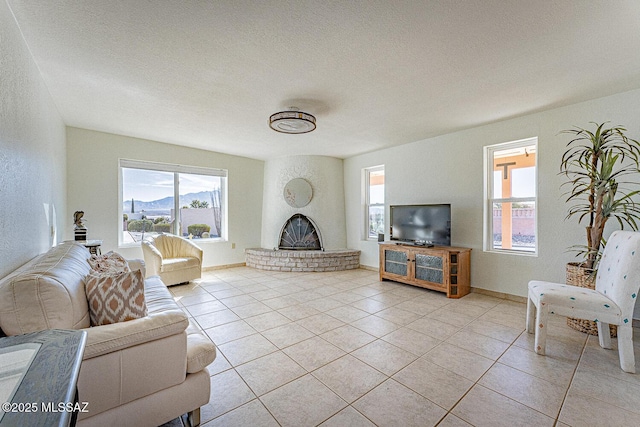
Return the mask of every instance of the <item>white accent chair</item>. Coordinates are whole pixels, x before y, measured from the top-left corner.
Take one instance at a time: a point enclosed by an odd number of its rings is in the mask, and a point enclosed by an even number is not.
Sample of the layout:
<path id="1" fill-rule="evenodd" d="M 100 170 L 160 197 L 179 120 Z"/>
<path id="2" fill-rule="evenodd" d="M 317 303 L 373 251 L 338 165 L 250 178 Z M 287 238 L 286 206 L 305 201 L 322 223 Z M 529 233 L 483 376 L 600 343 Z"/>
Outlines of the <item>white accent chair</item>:
<path id="1" fill-rule="evenodd" d="M 600 346 L 608 349 L 612 348 L 608 324 L 618 325 L 618 346 L 621 369 L 626 372 L 635 373 L 635 360 L 633 348 L 632 325 L 634 306 L 640 286 L 640 232 L 616 231 L 610 237 L 603 253 L 596 276 L 595 290 L 563 284 L 538 281 L 530 281 L 528 285 L 528 297 L 526 327 L 528 333 L 535 333 L 535 353 L 545 356 L 547 318 L 550 313 L 576 318 L 596 321 Z"/>
<path id="2" fill-rule="evenodd" d="M 188 282 L 201 277 L 202 261 L 203 254 L 201 249 L 191 241 L 175 235 L 167 234 L 162 234 L 149 241 L 142 241 L 141 246 L 147 270 L 147 277 L 158 275 L 167 286 Z"/>

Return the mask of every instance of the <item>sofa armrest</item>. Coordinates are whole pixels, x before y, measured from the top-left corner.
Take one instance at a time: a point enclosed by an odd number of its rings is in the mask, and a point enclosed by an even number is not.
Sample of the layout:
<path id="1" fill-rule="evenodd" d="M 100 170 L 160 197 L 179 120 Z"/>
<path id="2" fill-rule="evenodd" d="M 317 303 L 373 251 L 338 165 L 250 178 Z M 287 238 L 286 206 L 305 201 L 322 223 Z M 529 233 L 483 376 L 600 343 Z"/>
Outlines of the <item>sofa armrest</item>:
<path id="1" fill-rule="evenodd" d="M 132 271 L 140 270 L 142 272 L 142 276 L 146 278 L 146 268 L 144 260 L 140 259 L 128 259 L 127 263 L 129 267 Z"/>
<path id="2" fill-rule="evenodd" d="M 172 335 L 182 333 L 189 325 L 189 320 L 183 311 L 176 307 L 176 308 L 155 312 L 143 318 L 128 321 L 119 323 L 93 327 L 82 329 L 87 332 L 87 339 L 83 360 L 88 359 Z"/>
<path id="3" fill-rule="evenodd" d="M 210 339 L 193 324 L 190 324 L 186 331 L 187 331 L 187 373 L 195 373 L 204 369 L 215 360 L 217 354 L 215 346 Z"/>
<path id="4" fill-rule="evenodd" d="M 109 325 L 98 326 L 82 329 L 87 331 L 87 343 L 84 350 L 84 360 L 130 347 L 169 336 L 182 333 L 189 325 L 189 320 L 182 310 L 176 309 L 149 315 L 142 318 Z"/>
<path id="5" fill-rule="evenodd" d="M 189 325 L 189 321 L 185 313 L 176 303 L 173 297 L 159 277 L 152 277 L 145 280 L 145 297 L 148 313 L 146 317 L 119 323 L 85 328 L 87 332 L 87 342 L 85 348 L 84 360 L 166 337 L 183 333 Z"/>
<path id="6" fill-rule="evenodd" d="M 151 243 L 146 241 L 141 241 L 141 247 L 147 269 L 147 273 L 146 277 L 159 275 L 161 271 L 163 257 L 156 247 Z"/>

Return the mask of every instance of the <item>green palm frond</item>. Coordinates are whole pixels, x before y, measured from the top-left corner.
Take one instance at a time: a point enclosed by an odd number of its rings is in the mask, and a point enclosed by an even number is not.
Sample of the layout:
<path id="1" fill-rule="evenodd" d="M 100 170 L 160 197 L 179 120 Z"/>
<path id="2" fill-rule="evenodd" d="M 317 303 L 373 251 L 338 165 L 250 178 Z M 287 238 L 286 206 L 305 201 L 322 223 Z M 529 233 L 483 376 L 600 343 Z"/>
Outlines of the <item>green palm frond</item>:
<path id="1" fill-rule="evenodd" d="M 572 135 L 561 158 L 560 171 L 567 179 L 561 186 L 564 191 L 563 196 L 569 205 L 566 219 L 576 217 L 581 224 L 586 221 L 587 235 L 587 246 L 573 246 L 571 250 L 584 257 L 586 267 L 593 268 L 597 265 L 601 252 L 604 247 L 603 233 L 606 222 L 611 218 L 622 228 L 628 227 L 636 232 L 640 223 L 640 205 L 634 201 L 640 193 L 637 189 L 640 185 L 640 142 L 625 136 L 627 129 L 621 126 L 607 127 L 608 122 L 600 123 L 591 122 L 595 127 L 594 132 L 577 126 L 559 133 Z"/>

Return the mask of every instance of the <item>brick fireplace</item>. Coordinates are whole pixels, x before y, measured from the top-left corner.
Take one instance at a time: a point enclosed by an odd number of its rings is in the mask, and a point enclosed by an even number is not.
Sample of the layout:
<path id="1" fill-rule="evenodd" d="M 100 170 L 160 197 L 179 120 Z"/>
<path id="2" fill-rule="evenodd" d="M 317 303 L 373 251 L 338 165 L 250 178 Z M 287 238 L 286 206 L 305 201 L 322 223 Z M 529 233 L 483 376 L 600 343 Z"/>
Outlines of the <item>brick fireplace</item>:
<path id="1" fill-rule="evenodd" d="M 346 225 L 344 202 L 343 160 L 324 156 L 291 156 L 265 161 L 261 248 L 250 248 L 245 250 L 247 266 L 264 270 L 295 272 L 315 272 L 336 271 L 359 268 L 360 251 L 346 249 Z M 289 203 L 291 198 L 287 190 L 289 183 L 302 178 L 313 188 L 306 204 Z"/>
<path id="2" fill-rule="evenodd" d="M 281 230 L 278 249 L 270 249 L 258 248 L 246 250 L 246 266 L 264 270 L 290 272 L 321 272 L 346 270 L 359 268 L 360 250 L 336 250 L 324 251 L 319 230 L 312 219 L 302 214 L 296 214 L 287 220 Z"/>

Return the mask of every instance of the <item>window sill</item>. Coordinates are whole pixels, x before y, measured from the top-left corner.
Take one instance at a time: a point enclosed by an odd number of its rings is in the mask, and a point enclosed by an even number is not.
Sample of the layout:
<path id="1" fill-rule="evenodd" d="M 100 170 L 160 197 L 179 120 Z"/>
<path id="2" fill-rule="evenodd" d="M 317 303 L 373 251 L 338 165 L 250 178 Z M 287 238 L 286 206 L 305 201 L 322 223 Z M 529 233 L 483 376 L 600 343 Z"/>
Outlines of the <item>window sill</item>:
<path id="1" fill-rule="evenodd" d="M 500 254 L 505 255 L 512 255 L 530 257 L 538 257 L 538 252 L 536 251 L 524 251 L 501 249 L 484 249 L 483 252 L 488 253 Z"/>
<path id="2" fill-rule="evenodd" d="M 228 241 L 227 239 L 216 237 L 217 238 L 195 239 L 186 239 L 196 244 L 223 243 L 227 243 Z M 140 241 L 135 242 L 127 243 L 119 243 L 118 248 L 133 248 L 140 247 Z"/>
<path id="3" fill-rule="evenodd" d="M 196 239 L 187 239 L 197 244 L 200 243 L 227 243 L 228 241 L 227 239 L 217 237 L 217 238 Z"/>

